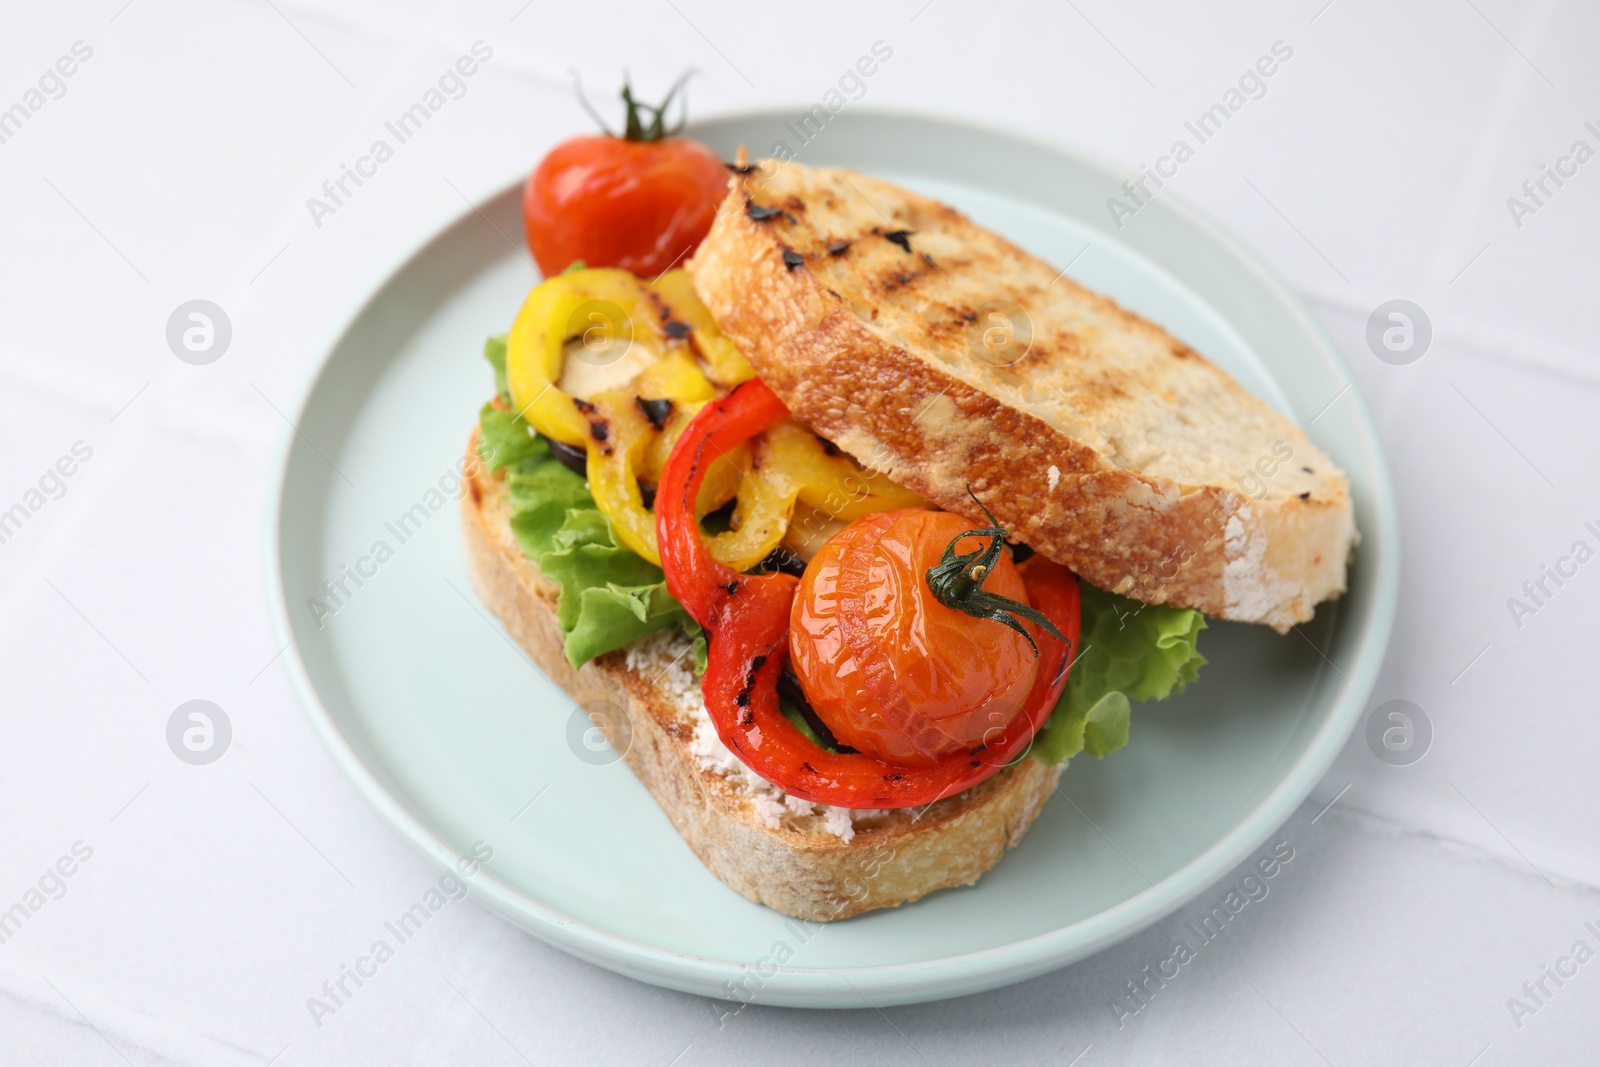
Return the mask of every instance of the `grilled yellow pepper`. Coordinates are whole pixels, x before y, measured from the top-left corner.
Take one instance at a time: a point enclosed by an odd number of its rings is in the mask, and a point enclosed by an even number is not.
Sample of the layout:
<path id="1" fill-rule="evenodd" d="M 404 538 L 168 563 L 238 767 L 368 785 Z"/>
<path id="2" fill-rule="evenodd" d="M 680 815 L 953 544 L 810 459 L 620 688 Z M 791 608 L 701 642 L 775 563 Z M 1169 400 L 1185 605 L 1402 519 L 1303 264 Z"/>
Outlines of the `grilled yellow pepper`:
<path id="1" fill-rule="evenodd" d="M 637 398 L 625 389 L 600 393 L 592 397 L 587 467 L 590 491 L 602 511 L 607 515 L 620 541 L 635 553 L 660 565 L 655 514 L 645 503 L 641 482 L 656 485 L 667 456 L 691 416 L 678 410 L 669 413 L 659 430 Z M 744 477 L 750 449 L 746 446 L 712 463 L 697 503 L 701 516 L 722 506 L 744 486 L 747 493 L 756 483 Z M 728 554 L 730 548 L 716 558 L 745 570 L 759 561 L 765 554 L 746 564 Z"/>
<path id="2" fill-rule="evenodd" d="M 763 470 L 774 468 L 797 487 L 797 500 L 822 516 L 847 522 L 877 512 L 920 505 L 925 501 L 917 494 L 893 482 L 881 474 L 864 469 L 856 461 L 799 424 L 789 420 L 768 431 L 761 461 Z"/>
<path id="3" fill-rule="evenodd" d="M 653 563 L 660 563 L 654 512 L 646 505 L 644 485 L 653 486 L 684 427 L 705 402 L 754 374 L 750 366 L 694 293 L 687 270 L 675 270 L 649 282 L 622 270 L 577 270 L 546 280 L 531 292 L 509 332 L 506 371 L 513 408 L 543 436 L 587 450 L 590 492 L 625 546 Z M 820 526 L 923 502 L 917 495 L 867 471 L 798 424 L 788 420 L 712 464 L 696 508 L 702 516 L 737 498 L 729 530 L 707 538 L 712 556 L 740 571 L 761 563 L 789 534 L 804 534 L 798 543 L 813 541 Z M 601 376 L 625 381 L 581 398 L 560 388 L 570 357 L 587 362 Z M 804 532 L 789 530 L 797 501 L 807 507 Z"/>
<path id="4" fill-rule="evenodd" d="M 667 399 L 682 403 L 702 402 L 717 394 L 712 382 L 729 387 L 754 375 L 748 364 L 720 331 L 694 293 L 687 270 L 673 270 L 651 283 L 620 269 L 575 270 L 547 280 L 532 290 L 512 325 L 507 344 L 507 375 L 513 409 L 544 436 L 577 447 L 587 443 L 589 423 L 577 399 L 560 387 L 569 352 L 600 374 L 614 367 L 641 367 L 651 399 Z M 711 373 L 711 380 L 690 355 L 690 337 Z"/>
<path id="5" fill-rule="evenodd" d="M 708 367 L 708 375 L 718 384 L 729 388 L 755 376 L 753 369 L 731 340 L 720 331 L 710 313 L 693 289 L 689 271 L 680 269 L 668 272 L 653 282 L 652 286 L 671 309 L 676 318 L 689 326 L 697 346 Z"/>

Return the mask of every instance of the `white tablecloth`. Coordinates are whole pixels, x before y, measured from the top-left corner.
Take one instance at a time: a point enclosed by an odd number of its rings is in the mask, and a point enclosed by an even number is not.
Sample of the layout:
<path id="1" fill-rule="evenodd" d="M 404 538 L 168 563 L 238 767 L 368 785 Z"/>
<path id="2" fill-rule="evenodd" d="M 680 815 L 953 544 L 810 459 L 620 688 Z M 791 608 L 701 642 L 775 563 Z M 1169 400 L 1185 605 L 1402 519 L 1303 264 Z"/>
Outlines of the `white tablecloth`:
<path id="1" fill-rule="evenodd" d="M 1591 1063 L 1600 1057 L 1600 965 L 1574 946 L 1600 950 L 1600 725 L 1593 683 L 1600 563 L 1570 559 L 1576 541 L 1600 545 L 1600 361 L 1595 240 L 1600 239 L 1599 12 L 1580 1 L 1069 3 L 735 5 L 679 0 L 608 6 L 515 0 L 447 5 L 321 0 L 98 0 L 90 4 L 13 6 L 1 45 L 0 140 L 0 511 L 24 505 L 0 544 L 4 741 L 0 746 L 0 909 L 22 901 L 31 916 L 0 945 L 0 1063 L 700 1063 L 882 1061 L 944 1063 Z M 1290 53 L 1181 168 L 1168 189 L 1209 211 L 1285 272 L 1340 344 L 1383 434 L 1400 496 L 1405 562 L 1396 636 L 1372 702 L 1412 700 L 1434 725 L 1431 751 L 1410 767 L 1380 763 L 1359 733 L 1282 837 L 1296 852 L 1270 891 L 1132 1014 L 1126 994 L 1222 888 L 1118 948 L 1026 985 L 945 1004 L 825 1014 L 755 1007 L 720 1022 L 711 1002 L 630 982 L 551 950 L 471 903 L 455 904 L 357 997 L 315 1027 L 304 1003 L 432 873 L 359 802 L 310 735 L 277 663 L 262 580 L 267 478 L 283 415 L 326 339 L 391 262 L 563 137 L 590 127 L 569 89 L 574 66 L 599 99 L 627 66 L 647 98 L 692 64 L 695 114 L 773 103 L 807 110 L 878 40 L 893 50 L 857 106 L 930 110 L 1080 145 L 1132 168 L 1153 163 L 1277 44 Z M 463 93 L 330 215 L 314 220 L 306 203 L 477 40 L 493 49 Z M 227 759 L 202 773 L 172 757 L 164 730 L 174 707 L 200 697 L 225 708 L 235 732 Z M 206 367 L 176 360 L 165 337 L 172 310 L 194 298 L 216 302 L 232 321 L 231 347 Z M 1395 297 L 1425 308 L 1434 338 L 1420 361 L 1391 366 L 1368 348 L 1368 315 Z"/>

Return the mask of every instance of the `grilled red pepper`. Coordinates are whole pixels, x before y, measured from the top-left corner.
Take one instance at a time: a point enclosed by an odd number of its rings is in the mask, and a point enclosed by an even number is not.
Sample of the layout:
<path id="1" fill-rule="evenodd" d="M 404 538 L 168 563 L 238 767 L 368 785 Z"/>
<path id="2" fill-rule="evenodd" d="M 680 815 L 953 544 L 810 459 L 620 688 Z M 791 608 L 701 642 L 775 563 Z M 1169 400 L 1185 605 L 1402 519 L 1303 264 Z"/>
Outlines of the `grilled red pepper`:
<path id="1" fill-rule="evenodd" d="M 1016 716 L 1004 727 L 990 730 L 984 743 L 924 767 L 897 764 L 860 753 L 833 753 L 810 741 L 780 710 L 776 682 L 788 652 L 790 615 L 798 580 L 785 574 L 743 575 L 709 557 L 693 507 L 710 462 L 789 414 L 783 404 L 760 380 L 751 380 L 703 409 L 685 430 L 663 470 L 656 502 L 659 542 L 668 589 L 710 633 L 709 661 L 702 685 L 706 706 L 720 738 L 752 771 L 794 796 L 820 803 L 853 808 L 898 808 L 925 805 L 972 787 L 1021 756 L 1058 701 L 1064 686 L 1080 627 L 1077 579 L 1068 569 L 1037 556 L 1021 568 L 1030 603 L 1068 639 L 1043 641 L 1034 681 Z"/>

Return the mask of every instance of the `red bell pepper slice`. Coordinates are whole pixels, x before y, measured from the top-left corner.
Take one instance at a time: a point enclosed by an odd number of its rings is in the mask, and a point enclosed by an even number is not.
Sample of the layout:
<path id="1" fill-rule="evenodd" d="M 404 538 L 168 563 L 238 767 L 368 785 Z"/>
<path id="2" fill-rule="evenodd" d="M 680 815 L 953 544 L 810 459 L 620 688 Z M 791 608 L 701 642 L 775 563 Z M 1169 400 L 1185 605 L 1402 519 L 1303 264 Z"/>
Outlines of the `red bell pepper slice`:
<path id="1" fill-rule="evenodd" d="M 798 730 L 781 711 L 776 683 L 787 656 L 790 612 L 798 581 L 787 574 L 743 575 L 713 559 L 705 547 L 693 506 L 711 461 L 789 414 L 781 401 L 759 380 L 748 381 L 723 398 L 706 405 L 687 426 L 663 470 L 656 501 L 660 553 L 668 589 L 709 632 L 709 659 L 702 685 L 706 706 L 720 738 L 752 771 L 791 795 L 815 802 L 850 808 L 892 809 L 929 804 L 979 784 L 1022 755 L 1061 697 L 1081 628 L 1077 577 L 1068 569 L 1036 555 L 1020 567 L 1031 603 L 1068 637 L 1068 643 L 1040 638 L 1040 660 L 1036 680 L 1017 715 L 1004 728 L 995 728 L 980 746 L 927 768 L 898 765 L 859 753 L 833 753 L 817 745 Z"/>

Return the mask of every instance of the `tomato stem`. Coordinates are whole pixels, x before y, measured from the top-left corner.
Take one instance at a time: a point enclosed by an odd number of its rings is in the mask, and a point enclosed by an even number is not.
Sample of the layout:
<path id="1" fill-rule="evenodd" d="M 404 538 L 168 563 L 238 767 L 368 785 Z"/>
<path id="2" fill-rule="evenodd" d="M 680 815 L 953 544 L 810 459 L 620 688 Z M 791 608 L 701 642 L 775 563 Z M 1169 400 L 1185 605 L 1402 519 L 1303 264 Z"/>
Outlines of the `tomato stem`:
<path id="1" fill-rule="evenodd" d="M 1071 643 L 1045 615 L 1025 603 L 983 589 L 982 585 L 998 560 L 1007 531 L 999 526 L 993 514 L 976 496 L 969 485 L 966 490 L 988 519 L 990 526 L 965 531 L 953 539 L 945 549 L 939 562 L 926 572 L 928 588 L 942 605 L 974 617 L 999 622 L 1015 630 L 1026 638 L 1037 659 L 1040 653 L 1034 638 L 1020 622 L 1019 617 L 1034 623 L 1059 640 Z M 989 537 L 989 542 L 984 548 L 963 554 L 956 553 L 956 545 L 966 537 Z"/>
<path id="2" fill-rule="evenodd" d="M 680 107 L 678 121 L 669 127 L 666 121 L 666 112 L 689 78 L 698 71 L 692 68 L 683 73 L 672 85 L 660 105 L 651 105 L 636 99 L 626 74 L 620 96 L 625 105 L 624 126 L 620 134 L 614 133 L 589 101 L 584 91 L 577 70 L 573 71 L 575 90 L 579 103 L 606 135 L 637 143 L 654 143 L 676 135 L 681 132 L 687 121 L 686 103 Z"/>

